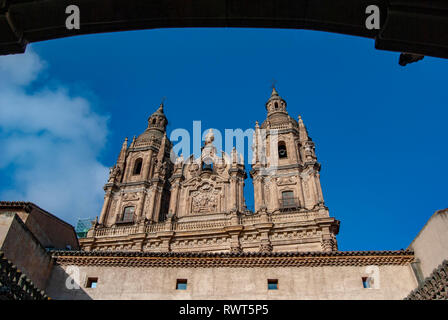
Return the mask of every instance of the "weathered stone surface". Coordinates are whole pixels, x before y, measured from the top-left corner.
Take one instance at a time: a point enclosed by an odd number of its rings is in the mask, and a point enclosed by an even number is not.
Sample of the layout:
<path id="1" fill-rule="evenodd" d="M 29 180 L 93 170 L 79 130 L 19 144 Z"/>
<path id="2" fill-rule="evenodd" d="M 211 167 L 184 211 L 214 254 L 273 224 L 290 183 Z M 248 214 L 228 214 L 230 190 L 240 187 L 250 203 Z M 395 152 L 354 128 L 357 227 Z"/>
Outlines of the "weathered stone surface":
<path id="1" fill-rule="evenodd" d="M 339 221 L 329 216 L 329 212 L 324 203 L 314 142 L 310 138 L 301 118 L 297 121 L 290 117 L 286 109 L 286 102 L 274 88 L 266 104 L 267 118 L 260 127 L 257 121 L 254 138 L 254 159 L 251 172 L 254 185 L 254 212 L 247 210 L 244 195 L 244 181 L 247 177 L 241 155 L 234 149 L 229 155 L 218 151 L 214 144 L 214 135 L 212 131 L 207 133 L 200 157 L 189 156 L 185 160 L 182 155 L 172 162 L 170 156 L 171 143 L 165 133 L 167 121 L 162 105 L 148 118 L 148 128 L 128 145 L 127 139 L 123 144 L 117 162 L 111 169 L 108 181 L 104 188 L 106 192 L 99 221 L 80 242 L 84 250 L 104 250 L 196 252 L 238 252 L 333 251 L 337 250 L 336 234 L 339 228 Z"/>

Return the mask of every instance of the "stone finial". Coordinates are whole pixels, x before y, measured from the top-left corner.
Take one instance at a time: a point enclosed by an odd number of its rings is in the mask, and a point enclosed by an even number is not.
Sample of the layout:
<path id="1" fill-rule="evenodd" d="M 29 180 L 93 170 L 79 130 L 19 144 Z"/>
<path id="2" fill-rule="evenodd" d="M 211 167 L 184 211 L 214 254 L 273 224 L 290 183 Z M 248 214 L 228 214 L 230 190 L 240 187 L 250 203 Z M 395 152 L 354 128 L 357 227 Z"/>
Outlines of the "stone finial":
<path id="1" fill-rule="evenodd" d="M 231 159 L 232 163 L 237 163 L 237 154 L 236 149 L 234 146 L 231 153 Z"/>
<path id="2" fill-rule="evenodd" d="M 210 128 L 208 132 L 205 137 L 205 144 L 206 146 L 212 144 L 214 140 L 214 137 L 213 130 Z"/>
<path id="3" fill-rule="evenodd" d="M 301 141 L 305 141 L 309 139 L 307 130 L 305 125 L 303 121 L 301 116 L 299 114 L 298 119 L 299 131 L 300 139 Z"/>

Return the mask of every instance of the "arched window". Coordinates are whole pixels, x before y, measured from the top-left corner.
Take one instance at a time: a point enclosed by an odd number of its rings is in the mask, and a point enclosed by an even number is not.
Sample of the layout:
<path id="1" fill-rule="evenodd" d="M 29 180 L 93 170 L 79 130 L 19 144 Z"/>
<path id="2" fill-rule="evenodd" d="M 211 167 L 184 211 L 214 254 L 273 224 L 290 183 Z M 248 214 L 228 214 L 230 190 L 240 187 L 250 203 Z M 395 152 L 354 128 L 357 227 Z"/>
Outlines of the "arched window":
<path id="1" fill-rule="evenodd" d="M 279 158 L 287 158 L 287 152 L 286 145 L 284 141 L 279 141 L 278 144 L 278 152 Z"/>
<path id="2" fill-rule="evenodd" d="M 132 222 L 134 217 L 135 207 L 131 206 L 127 207 L 124 208 L 124 209 L 122 221 L 125 222 Z"/>
<path id="3" fill-rule="evenodd" d="M 135 162 L 133 171 L 133 175 L 139 175 L 141 173 L 142 165 L 142 158 L 138 158 Z"/>
<path id="4" fill-rule="evenodd" d="M 156 118 L 154 118 L 153 117 L 152 124 L 156 124 Z"/>
<path id="5" fill-rule="evenodd" d="M 294 192 L 292 191 L 283 191 L 282 194 L 282 205 L 284 208 L 293 207 L 295 206 L 296 202 L 295 203 Z"/>
<path id="6" fill-rule="evenodd" d="M 278 104 L 279 103 L 275 102 L 275 109 L 278 109 Z"/>

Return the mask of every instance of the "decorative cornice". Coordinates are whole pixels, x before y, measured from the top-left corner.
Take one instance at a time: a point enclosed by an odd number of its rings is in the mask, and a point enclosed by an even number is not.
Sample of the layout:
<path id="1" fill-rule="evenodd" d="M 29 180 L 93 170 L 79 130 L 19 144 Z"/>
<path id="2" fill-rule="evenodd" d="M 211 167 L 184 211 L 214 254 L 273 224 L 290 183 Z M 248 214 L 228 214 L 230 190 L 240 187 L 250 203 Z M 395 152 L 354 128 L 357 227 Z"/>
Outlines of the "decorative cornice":
<path id="1" fill-rule="evenodd" d="M 147 188 L 151 186 L 152 184 L 152 182 L 151 181 L 147 181 L 143 180 L 144 181 L 130 182 L 122 183 L 118 184 L 118 187 L 122 187 L 133 186 L 137 186 L 142 185 Z"/>
<path id="2" fill-rule="evenodd" d="M 402 251 L 349 251 L 319 252 L 239 252 L 221 253 L 153 252 L 134 252 L 68 251 L 52 251 L 51 253 L 57 264 L 61 265 L 131 267 L 200 267 L 204 268 L 221 267 L 310 267 L 335 266 L 356 266 L 379 265 L 405 265 L 411 263 L 414 259 L 414 252 L 401 250 Z"/>

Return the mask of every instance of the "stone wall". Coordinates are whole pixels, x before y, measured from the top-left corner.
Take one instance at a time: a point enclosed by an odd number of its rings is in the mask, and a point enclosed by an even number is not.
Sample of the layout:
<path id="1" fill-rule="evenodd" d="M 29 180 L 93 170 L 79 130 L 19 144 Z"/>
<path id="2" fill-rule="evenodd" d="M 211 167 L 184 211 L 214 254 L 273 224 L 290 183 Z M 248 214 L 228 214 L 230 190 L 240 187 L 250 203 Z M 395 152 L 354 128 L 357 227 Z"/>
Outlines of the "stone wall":
<path id="1" fill-rule="evenodd" d="M 402 299 L 418 285 L 411 267 L 414 256 L 410 251 L 399 251 L 376 251 L 284 253 L 168 253 L 58 251 L 52 252 L 55 265 L 46 290 L 53 299 L 251 299 Z M 176 281 L 182 279 L 187 280 L 187 290 L 176 290 Z M 278 281 L 278 290 L 268 290 L 268 279 Z M 89 279 L 97 281 L 96 289 L 88 287 Z M 79 289 L 70 289 L 73 278 L 78 285 Z"/>
<path id="2" fill-rule="evenodd" d="M 41 290 L 45 289 L 47 281 L 50 275 L 53 264 L 51 257 L 39 241 L 24 224 L 17 214 L 13 213 L 0 213 L 0 251 L 3 251 L 5 258 L 13 262 L 18 269 L 33 281 L 34 285 Z"/>
<path id="3" fill-rule="evenodd" d="M 79 246 L 75 231 L 72 226 L 31 202 L 23 202 L 19 201 L 15 202 L 4 201 L 0 201 L 0 213 L 16 213 L 27 227 L 45 248 L 50 247 L 56 249 L 66 249 L 68 245 L 72 250 L 77 250 Z"/>
<path id="4" fill-rule="evenodd" d="M 423 279 L 431 275 L 434 269 L 440 265 L 444 259 L 448 259 L 448 209 L 436 211 L 409 246 L 409 249 L 414 251 L 416 257 L 420 262 L 420 267 Z"/>
<path id="5" fill-rule="evenodd" d="M 156 268 L 85 266 L 79 266 L 79 279 L 80 289 L 67 289 L 65 285 L 67 278 L 66 270 L 68 266 L 56 266 L 47 288 L 47 293 L 54 299 L 195 299 L 199 300 L 216 299 L 395 299 L 404 299 L 417 285 L 415 278 L 409 265 L 385 265 L 379 267 L 379 289 L 368 289 L 363 287 L 362 278 L 366 276 L 366 266 L 346 266 L 251 268 Z M 176 279 L 187 279 L 187 290 L 176 290 Z M 278 279 L 278 290 L 267 290 L 267 279 Z M 98 279 L 97 288 L 86 288 L 86 284 L 89 277 Z"/>

